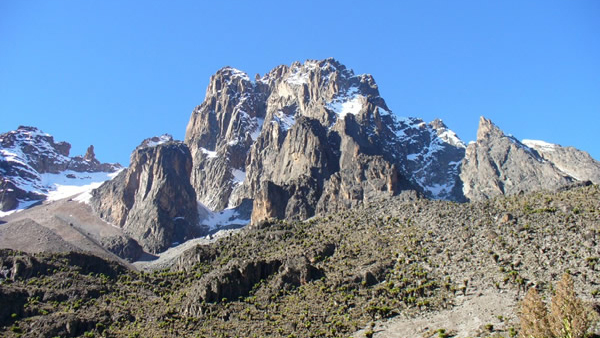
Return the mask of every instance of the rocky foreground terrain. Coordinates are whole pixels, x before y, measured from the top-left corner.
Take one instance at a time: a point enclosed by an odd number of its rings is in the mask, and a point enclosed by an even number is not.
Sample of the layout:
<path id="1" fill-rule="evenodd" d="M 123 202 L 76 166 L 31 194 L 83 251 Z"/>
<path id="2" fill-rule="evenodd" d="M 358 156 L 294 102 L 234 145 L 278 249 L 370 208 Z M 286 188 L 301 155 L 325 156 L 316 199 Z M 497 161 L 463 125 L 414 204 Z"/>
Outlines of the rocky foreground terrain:
<path id="1" fill-rule="evenodd" d="M 555 283 L 565 271 L 572 275 L 578 295 L 598 308 L 599 293 L 600 187 L 585 184 L 556 192 L 537 192 L 468 203 L 427 200 L 409 192 L 350 210 L 304 221 L 282 221 L 264 222 L 209 243 L 193 246 L 174 259 L 170 269 L 137 271 L 113 260 L 106 260 L 80 252 L 31 254 L 10 250 L 0 252 L 0 335 L 7 337 L 303 337 L 437 337 L 442 335 L 464 337 L 513 337 L 519 328 L 515 307 L 528 287 L 535 286 L 549 298 Z"/>

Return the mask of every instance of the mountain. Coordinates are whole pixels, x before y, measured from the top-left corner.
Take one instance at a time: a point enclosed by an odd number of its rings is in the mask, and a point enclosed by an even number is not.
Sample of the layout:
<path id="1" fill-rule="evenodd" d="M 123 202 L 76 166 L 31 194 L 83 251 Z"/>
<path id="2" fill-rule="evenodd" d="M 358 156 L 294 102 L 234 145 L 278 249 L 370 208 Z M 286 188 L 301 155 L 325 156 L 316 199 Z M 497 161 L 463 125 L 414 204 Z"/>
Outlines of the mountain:
<path id="1" fill-rule="evenodd" d="M 269 218 L 290 219 L 306 219 L 314 215 L 343 210 L 406 190 L 415 190 L 429 198 L 463 202 L 544 189 L 555 190 L 577 182 L 599 182 L 600 165 L 586 153 L 570 147 L 536 148 L 505 134 L 489 120 L 481 118 L 477 141 L 467 147 L 458 136 L 438 119 L 429 123 L 417 118 L 401 118 L 392 113 L 379 93 L 375 80 L 369 74 L 357 75 L 333 58 L 277 67 L 261 77 L 257 75 L 253 82 L 245 72 L 229 67 L 222 68 L 210 79 L 204 102 L 194 110 L 187 127 L 185 141 L 193 156 L 192 182 L 200 202 L 210 210 L 235 209 L 239 204 L 253 202 L 251 220 L 253 224 Z"/>
<path id="2" fill-rule="evenodd" d="M 429 124 L 417 118 L 397 118 L 385 104 L 372 75 L 356 75 L 333 58 L 277 67 L 252 82 L 246 73 L 230 67 L 223 68 L 211 77 L 204 102 L 194 110 L 187 127 L 185 141 L 193 157 L 192 182 L 200 202 L 212 210 L 234 208 L 248 200 L 253 201 L 252 221 L 257 222 L 271 217 L 305 219 L 316 214 L 346 209 L 385 196 L 395 195 L 404 190 L 418 190 L 428 197 L 463 201 L 458 173 L 466 146 L 439 119 Z"/>
<path id="3" fill-rule="evenodd" d="M 122 168 L 119 164 L 102 163 L 97 160 L 94 153 L 94 147 L 90 146 L 84 156 L 69 157 L 71 145 L 66 142 L 55 142 L 53 137 L 34 127 L 21 126 L 17 129 L 0 135 L 0 178 L 3 182 L 0 186 L 0 211 L 4 212 L 19 208 L 21 209 L 46 199 L 59 199 L 76 193 L 82 189 L 76 187 L 86 186 L 109 179 L 111 175 Z"/>
<path id="4" fill-rule="evenodd" d="M 554 191 L 574 183 L 589 181 L 596 184 L 600 184 L 600 163 L 591 158 L 588 154 L 571 147 L 566 148 L 541 141 L 525 141 L 521 142 L 514 137 L 505 135 L 501 130 L 488 119 L 481 117 L 477 135 L 477 141 L 467 146 L 466 154 L 461 166 L 460 177 L 463 183 L 463 189 L 465 196 L 470 200 L 481 200 L 503 195 L 511 195 L 542 190 Z"/>
<path id="5" fill-rule="evenodd" d="M 89 203 L 96 216 L 122 230 L 126 240 L 133 239 L 149 253 L 157 254 L 194 237 L 208 235 L 227 228 L 238 228 L 250 223 L 255 227 L 270 219 L 304 220 L 312 217 L 350 209 L 409 191 L 415 191 L 426 198 L 463 202 L 542 190 L 553 191 L 584 182 L 600 183 L 600 164 L 583 151 L 539 141 L 521 141 L 508 135 L 486 118 L 481 118 L 476 142 L 467 145 L 439 119 L 427 123 L 419 118 L 395 116 L 386 104 L 373 77 L 367 74 L 358 75 L 334 59 L 280 65 L 263 76 L 257 75 L 252 81 L 246 73 L 231 67 L 224 67 L 211 77 L 203 103 L 194 109 L 188 123 L 184 142 L 179 142 L 166 135 L 145 140 L 132 153 L 130 167 L 88 195 L 75 198 Z M 69 145 L 65 142 L 55 143 L 52 137 L 32 127 L 21 127 L 16 131 L 2 134 L 2 175 L 6 177 L 3 190 L 3 208 L 15 208 L 19 200 L 25 205 L 46 198 L 52 200 L 82 191 L 64 188 L 64 180 L 79 181 L 96 179 L 93 188 L 109 178 L 108 174 L 122 167 L 98 162 L 91 146 L 84 157 L 68 158 Z"/>

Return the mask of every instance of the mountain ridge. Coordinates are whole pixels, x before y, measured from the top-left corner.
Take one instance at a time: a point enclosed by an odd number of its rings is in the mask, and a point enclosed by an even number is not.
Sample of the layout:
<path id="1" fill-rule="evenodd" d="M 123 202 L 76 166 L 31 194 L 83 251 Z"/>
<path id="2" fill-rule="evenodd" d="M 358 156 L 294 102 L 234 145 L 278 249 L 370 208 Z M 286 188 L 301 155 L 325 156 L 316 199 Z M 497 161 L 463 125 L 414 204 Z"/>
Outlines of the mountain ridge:
<path id="1" fill-rule="evenodd" d="M 123 170 L 116 179 L 109 181 L 82 200 L 89 201 L 98 216 L 126 232 L 152 253 L 162 252 L 175 243 L 216 231 L 223 227 L 238 227 L 250 223 L 254 226 L 271 219 L 303 220 L 318 215 L 342 211 L 410 190 L 429 198 L 465 202 L 546 189 L 555 190 L 580 182 L 600 183 L 600 163 L 578 149 L 538 142 L 524 142 L 507 135 L 489 120 L 481 116 L 477 140 L 467 145 L 438 118 L 428 123 L 417 117 L 397 117 L 386 104 L 373 77 L 368 74 L 357 75 L 334 58 L 278 66 L 252 82 L 246 73 L 228 66 L 221 68 L 210 78 L 204 102 L 195 108 L 190 117 L 183 142 L 175 141 L 168 135 L 146 139 L 133 151 L 129 168 Z M 89 163 L 94 167 L 116 169 L 95 159 L 94 150 L 91 146 L 85 156 L 60 162 Z M 69 147 L 62 143 L 55 143 L 50 135 L 42 135 L 49 146 L 60 157 Z M 135 225 L 127 219 L 131 210 L 138 215 Z M 163 158 L 178 159 L 179 168 Z M 185 220 L 186 225 L 175 226 L 173 220 Z M 162 215 L 157 223 L 147 215 Z M 174 146 L 167 156 L 166 145 Z M 176 194 L 179 189 L 186 194 Z"/>
<path id="2" fill-rule="evenodd" d="M 20 126 L 17 129 L 0 135 L 0 178 L 2 182 L 0 189 L 0 211 L 9 211 L 20 207 L 24 207 L 48 198 L 49 193 L 57 189 L 57 185 L 65 185 L 70 183 L 75 186 L 99 181 L 92 174 L 105 173 L 104 177 L 100 177 L 100 182 L 109 178 L 108 174 L 114 173 L 122 168 L 120 164 L 102 163 L 96 159 L 93 145 L 89 146 L 84 156 L 69 157 L 71 145 L 66 141 L 55 142 L 53 137 L 49 134 L 44 133 L 36 127 Z"/>

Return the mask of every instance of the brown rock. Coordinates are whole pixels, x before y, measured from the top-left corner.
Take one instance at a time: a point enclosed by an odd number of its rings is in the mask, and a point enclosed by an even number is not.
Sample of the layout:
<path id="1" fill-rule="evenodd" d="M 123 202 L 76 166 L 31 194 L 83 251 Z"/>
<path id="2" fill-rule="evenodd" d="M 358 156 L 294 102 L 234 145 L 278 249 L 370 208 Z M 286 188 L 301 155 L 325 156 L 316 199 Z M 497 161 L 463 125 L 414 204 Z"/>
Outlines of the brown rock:
<path id="1" fill-rule="evenodd" d="M 152 253 L 164 251 L 175 242 L 181 242 L 203 233 L 203 229 L 198 228 L 198 216 L 195 193 L 189 181 L 192 164 L 190 152 L 183 143 L 171 141 L 153 146 L 140 146 L 132 153 L 130 167 L 122 172 L 114 179 L 105 183 L 93 192 L 91 202 L 93 209 L 104 219 L 120 227 L 146 250 Z"/>

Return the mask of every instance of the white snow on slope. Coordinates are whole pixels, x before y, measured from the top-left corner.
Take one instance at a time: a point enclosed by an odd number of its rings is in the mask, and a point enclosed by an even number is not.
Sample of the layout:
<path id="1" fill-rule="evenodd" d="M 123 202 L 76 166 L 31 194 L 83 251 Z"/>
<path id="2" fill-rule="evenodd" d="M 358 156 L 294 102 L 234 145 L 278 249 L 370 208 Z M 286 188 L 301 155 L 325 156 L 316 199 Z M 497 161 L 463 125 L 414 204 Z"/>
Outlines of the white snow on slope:
<path id="1" fill-rule="evenodd" d="M 466 148 L 466 146 L 464 142 L 460 139 L 458 137 L 455 132 L 449 129 L 446 129 L 445 131 L 438 135 L 438 137 L 439 137 L 447 143 L 454 146 L 462 148 Z"/>
<path id="2" fill-rule="evenodd" d="M 245 72 L 235 68 L 231 67 L 226 67 L 225 70 L 229 70 L 231 74 L 232 77 L 238 77 L 244 79 L 242 80 L 250 81 L 250 79 L 249 77 Z"/>
<path id="3" fill-rule="evenodd" d="M 363 107 L 364 96 L 360 95 L 358 88 L 354 87 L 350 87 L 347 91 L 330 102 L 325 105 L 333 111 L 342 119 L 348 114 L 352 114 L 355 115 L 359 113 Z"/>
<path id="4" fill-rule="evenodd" d="M 202 147 L 200 149 L 203 153 L 207 155 L 208 158 L 214 158 L 218 157 L 218 155 L 216 151 L 211 151 L 206 149 Z"/>
<path id="5" fill-rule="evenodd" d="M 308 75 L 310 75 L 306 72 L 302 72 L 298 71 L 289 76 L 287 79 L 287 83 L 294 85 L 301 85 L 308 82 Z"/>
<path id="6" fill-rule="evenodd" d="M 291 69 L 291 73 L 285 81 L 289 84 L 296 85 L 300 85 L 308 83 L 310 71 L 315 71 L 318 67 L 318 63 L 313 61 L 308 60 L 302 65 L 295 66 Z"/>
<path id="7" fill-rule="evenodd" d="M 233 183 L 235 184 L 239 184 L 243 183 L 246 177 L 246 172 L 238 169 L 233 169 L 232 171 L 233 179 Z"/>
<path id="8" fill-rule="evenodd" d="M 233 225 L 238 225 L 243 226 L 248 224 L 250 220 L 240 218 L 237 210 L 233 209 L 225 209 L 221 211 L 217 212 L 212 211 L 201 203 L 198 201 L 198 209 L 199 215 L 205 215 L 200 222 L 200 224 L 209 228 L 209 231 L 214 231 L 220 228 Z"/>
<path id="9" fill-rule="evenodd" d="M 522 143 L 531 148 L 538 149 L 542 151 L 544 151 L 551 152 L 556 150 L 557 146 L 556 144 L 549 143 L 544 141 L 538 140 L 522 139 Z"/>
<path id="10" fill-rule="evenodd" d="M 20 150 L 21 149 L 12 148 L 8 148 L 10 149 L 0 149 L 0 160 L 3 161 L 11 162 L 19 164 L 28 167 L 26 163 L 23 162 L 24 155 L 23 154 Z"/>
<path id="11" fill-rule="evenodd" d="M 53 201 L 84 193 L 88 193 L 92 190 L 100 186 L 104 181 L 109 180 L 116 176 L 119 172 L 109 173 L 100 172 L 96 173 L 78 172 L 68 170 L 59 174 L 41 174 L 43 184 L 48 188 L 47 201 Z"/>
<path id="12" fill-rule="evenodd" d="M 281 128 L 281 129 L 286 131 L 290 129 L 296 122 L 295 117 L 294 115 L 286 115 L 283 111 L 279 111 L 273 115 L 274 119 L 277 123 L 278 123 Z"/>
<path id="13" fill-rule="evenodd" d="M 47 173 L 39 175 L 41 178 L 40 185 L 32 185 L 28 182 L 18 186 L 21 188 L 32 188 L 28 191 L 34 191 L 40 194 L 46 195 L 46 201 L 54 201 L 77 195 L 74 200 L 80 202 L 88 203 L 91 196 L 91 191 L 99 186 L 106 181 L 116 177 L 123 169 L 113 173 L 97 172 L 98 173 L 77 172 L 69 170 L 56 174 Z M 5 212 L 0 212 L 0 217 L 8 215 L 28 208 L 34 204 L 42 201 L 39 200 L 19 200 L 19 205 L 16 209 Z"/>
<path id="14" fill-rule="evenodd" d="M 250 134 L 251 137 L 253 141 L 256 141 L 262 130 L 262 127 L 264 123 L 264 118 L 255 118 L 256 121 L 254 122 L 256 126 L 254 128 Z"/>
<path id="15" fill-rule="evenodd" d="M 9 215 L 16 212 L 19 212 L 30 207 L 35 204 L 40 202 L 40 200 L 30 200 L 28 201 L 19 199 L 19 204 L 17 208 L 9 211 L 3 212 L 5 211 L 0 211 L 0 217 L 8 216 Z"/>
<path id="16" fill-rule="evenodd" d="M 165 134 L 160 136 L 159 136 L 157 141 L 151 140 L 146 143 L 146 146 L 149 147 L 154 147 L 158 145 L 160 145 L 173 140 L 173 138 L 169 135 Z"/>

